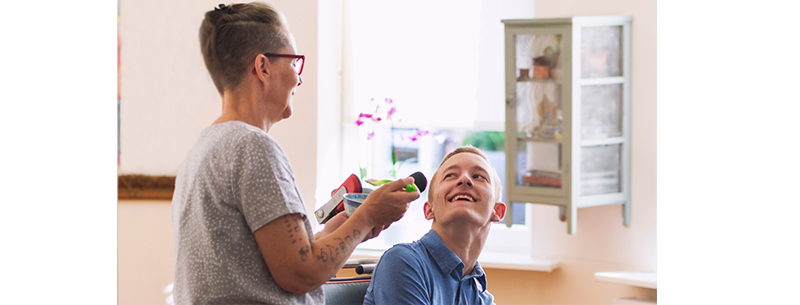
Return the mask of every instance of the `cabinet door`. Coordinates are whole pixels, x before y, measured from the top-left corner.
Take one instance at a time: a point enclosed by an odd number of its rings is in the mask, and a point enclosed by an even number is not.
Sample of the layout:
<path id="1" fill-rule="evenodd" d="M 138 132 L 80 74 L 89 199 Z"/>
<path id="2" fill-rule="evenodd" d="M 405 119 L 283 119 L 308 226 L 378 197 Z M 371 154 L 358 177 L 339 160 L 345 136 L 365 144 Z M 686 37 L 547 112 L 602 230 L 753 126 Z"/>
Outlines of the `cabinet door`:
<path id="1" fill-rule="evenodd" d="M 531 190 L 538 194 L 553 196 L 564 196 L 565 181 L 564 164 L 565 157 L 563 145 L 564 141 L 564 106 L 568 101 L 564 101 L 564 51 L 561 44 L 565 41 L 565 34 L 551 31 L 542 33 L 517 33 L 513 35 L 514 47 L 515 99 L 516 160 L 516 186 Z"/>

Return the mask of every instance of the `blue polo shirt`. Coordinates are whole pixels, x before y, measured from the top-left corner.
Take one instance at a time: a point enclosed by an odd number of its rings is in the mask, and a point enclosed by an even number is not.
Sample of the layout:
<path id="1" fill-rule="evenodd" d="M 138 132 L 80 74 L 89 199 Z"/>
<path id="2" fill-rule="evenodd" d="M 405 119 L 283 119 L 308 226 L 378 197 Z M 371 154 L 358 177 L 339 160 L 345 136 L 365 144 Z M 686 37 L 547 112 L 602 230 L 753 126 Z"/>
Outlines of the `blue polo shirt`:
<path id="1" fill-rule="evenodd" d="M 384 253 L 377 264 L 365 297 L 365 304 L 493 304 L 493 295 L 486 290 L 486 276 L 479 263 L 476 263 L 471 273 L 462 277 L 464 263 L 445 244 L 435 231 L 431 230 L 419 240 L 414 242 L 395 245 Z"/>

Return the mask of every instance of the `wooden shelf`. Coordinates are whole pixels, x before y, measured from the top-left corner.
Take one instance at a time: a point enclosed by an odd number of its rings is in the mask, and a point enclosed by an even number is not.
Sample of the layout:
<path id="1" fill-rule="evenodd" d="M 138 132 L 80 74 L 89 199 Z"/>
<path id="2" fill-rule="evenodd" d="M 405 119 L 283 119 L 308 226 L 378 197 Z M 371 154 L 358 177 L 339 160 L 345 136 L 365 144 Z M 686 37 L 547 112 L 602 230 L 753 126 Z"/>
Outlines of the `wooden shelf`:
<path id="1" fill-rule="evenodd" d="M 652 289 L 657 289 L 657 273 L 637 272 L 595 272 L 595 279 L 599 281 L 622 284 Z"/>

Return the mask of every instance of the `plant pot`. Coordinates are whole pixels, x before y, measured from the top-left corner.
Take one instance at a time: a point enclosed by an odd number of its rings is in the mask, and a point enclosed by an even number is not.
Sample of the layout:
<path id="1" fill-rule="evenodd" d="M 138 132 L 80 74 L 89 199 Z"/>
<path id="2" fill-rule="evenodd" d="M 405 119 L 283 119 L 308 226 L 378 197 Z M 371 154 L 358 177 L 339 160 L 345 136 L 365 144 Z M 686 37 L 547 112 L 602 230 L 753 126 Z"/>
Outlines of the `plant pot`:
<path id="1" fill-rule="evenodd" d="M 533 78 L 538 79 L 549 79 L 550 77 L 550 67 L 548 66 L 538 66 L 534 65 L 533 68 Z"/>

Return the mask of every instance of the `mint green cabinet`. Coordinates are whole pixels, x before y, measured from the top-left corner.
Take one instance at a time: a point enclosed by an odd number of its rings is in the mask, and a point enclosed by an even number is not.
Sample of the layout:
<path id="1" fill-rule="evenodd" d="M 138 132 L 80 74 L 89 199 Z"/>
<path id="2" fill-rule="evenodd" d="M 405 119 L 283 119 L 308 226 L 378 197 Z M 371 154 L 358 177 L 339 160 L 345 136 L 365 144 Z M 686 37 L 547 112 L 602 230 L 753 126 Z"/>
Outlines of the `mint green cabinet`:
<path id="1" fill-rule="evenodd" d="M 568 221 L 568 234 L 577 233 L 577 208 L 616 204 L 621 205 L 625 225 L 630 224 L 630 81 L 630 30 L 631 18 L 626 16 L 591 16 L 550 19 L 503 20 L 505 28 L 505 69 L 506 115 L 505 138 L 506 164 L 506 202 L 556 205 L 560 207 L 562 221 Z M 505 223 L 510 227 L 513 216 L 509 208 Z"/>

